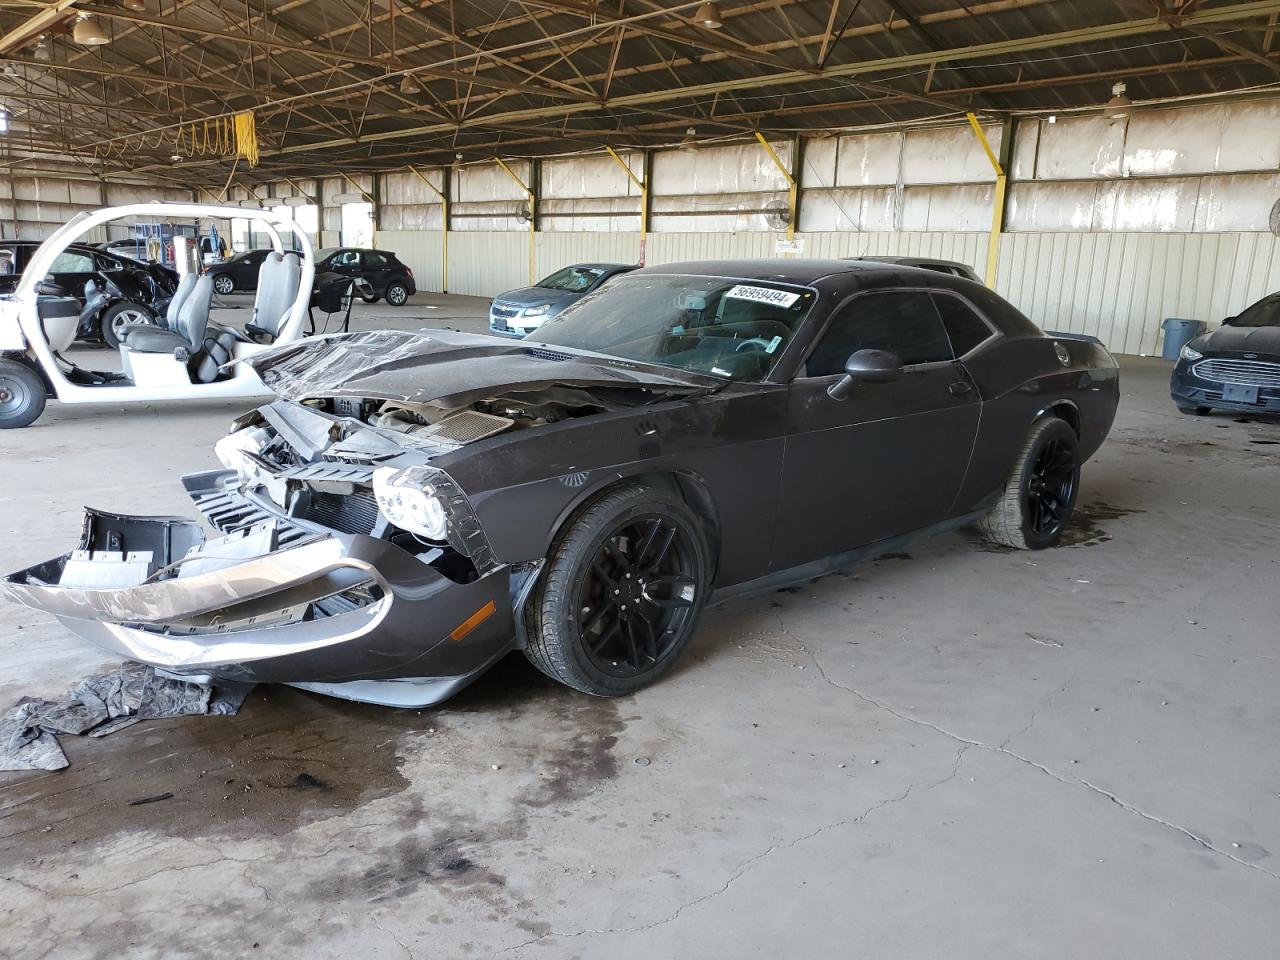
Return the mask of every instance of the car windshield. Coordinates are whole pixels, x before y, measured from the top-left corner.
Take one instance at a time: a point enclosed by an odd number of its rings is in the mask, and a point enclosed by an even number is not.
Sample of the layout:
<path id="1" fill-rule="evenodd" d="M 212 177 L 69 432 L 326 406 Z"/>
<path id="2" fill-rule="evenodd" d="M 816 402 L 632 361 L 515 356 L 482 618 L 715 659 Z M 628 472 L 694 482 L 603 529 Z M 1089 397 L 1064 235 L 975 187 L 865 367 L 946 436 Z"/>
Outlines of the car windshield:
<path id="1" fill-rule="evenodd" d="M 322 248 L 315 256 L 317 261 L 326 259 L 343 248 L 332 247 L 330 248 Z"/>
<path id="2" fill-rule="evenodd" d="M 577 266 L 569 266 L 558 271 L 538 282 L 536 286 L 542 288 L 578 293 L 583 292 L 590 288 L 603 273 L 601 269 Z"/>
<path id="3" fill-rule="evenodd" d="M 1274 293 L 1255 303 L 1243 311 L 1230 322 L 1230 326 L 1243 327 L 1257 327 L 1280 326 L 1280 293 Z"/>
<path id="4" fill-rule="evenodd" d="M 739 381 L 756 382 L 765 377 L 815 301 L 816 293 L 809 288 L 719 277 L 639 274 L 616 278 L 604 288 L 580 300 L 537 329 L 527 340 L 605 354 L 635 361 L 674 367 Z"/>

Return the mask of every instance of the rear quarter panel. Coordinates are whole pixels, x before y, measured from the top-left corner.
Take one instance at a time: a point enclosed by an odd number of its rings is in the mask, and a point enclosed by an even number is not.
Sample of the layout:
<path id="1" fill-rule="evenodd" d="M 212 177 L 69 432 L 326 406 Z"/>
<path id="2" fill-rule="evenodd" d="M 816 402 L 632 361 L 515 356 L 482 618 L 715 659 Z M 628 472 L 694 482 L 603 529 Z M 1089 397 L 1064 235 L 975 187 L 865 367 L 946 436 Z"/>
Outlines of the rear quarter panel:
<path id="1" fill-rule="evenodd" d="M 984 401 L 971 465 L 956 505 L 956 514 L 980 509 L 1001 491 L 1032 422 L 1057 408 L 1067 420 L 1074 419 L 1078 427 L 1082 460 L 1092 456 L 1106 438 L 1114 420 L 1119 398 L 1119 370 L 1113 358 L 1102 346 L 1078 340 L 1033 336 L 1002 339 L 965 361 Z M 1064 366 L 1056 356 L 1055 343 L 1063 346 L 1070 355 L 1070 363 Z"/>

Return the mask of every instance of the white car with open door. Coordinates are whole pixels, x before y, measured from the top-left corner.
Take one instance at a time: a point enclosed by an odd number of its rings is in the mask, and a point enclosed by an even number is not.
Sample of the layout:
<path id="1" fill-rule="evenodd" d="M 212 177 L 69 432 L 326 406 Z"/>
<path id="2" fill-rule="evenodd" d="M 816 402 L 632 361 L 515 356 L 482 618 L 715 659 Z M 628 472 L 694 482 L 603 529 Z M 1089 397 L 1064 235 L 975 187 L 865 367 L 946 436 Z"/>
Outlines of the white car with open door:
<path id="1" fill-rule="evenodd" d="M 77 216 L 50 236 L 33 255 L 14 293 L 0 299 L 0 429 L 27 426 L 39 417 L 49 396 L 65 403 L 140 403 L 181 399 L 250 397 L 270 393 L 249 365 L 234 362 L 302 337 L 312 291 L 315 263 L 309 238 L 295 224 L 267 210 L 188 203 L 143 203 L 105 209 Z M 80 307 L 74 297 L 60 296 L 45 279 L 61 252 L 98 225 L 134 215 L 166 219 L 249 218 L 269 236 L 273 250 L 262 263 L 252 318 L 243 333 L 209 321 L 213 290 L 211 278 L 191 273 L 184 276 L 161 322 L 125 327 L 119 347 L 123 372 L 85 370 L 62 356 L 75 338 Z M 280 232 L 292 231 L 293 239 L 286 245 Z"/>

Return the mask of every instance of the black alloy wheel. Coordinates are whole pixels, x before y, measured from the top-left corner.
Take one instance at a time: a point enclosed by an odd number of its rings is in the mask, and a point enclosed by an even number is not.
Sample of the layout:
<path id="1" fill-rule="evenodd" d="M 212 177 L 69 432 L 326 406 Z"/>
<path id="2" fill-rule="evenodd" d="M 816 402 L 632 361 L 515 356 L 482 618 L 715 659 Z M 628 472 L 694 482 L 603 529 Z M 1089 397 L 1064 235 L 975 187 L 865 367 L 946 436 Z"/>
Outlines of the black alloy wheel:
<path id="1" fill-rule="evenodd" d="M 600 696 L 617 696 L 640 690 L 670 668 L 693 634 L 710 585 L 711 555 L 706 526 L 674 490 L 630 483 L 607 491 L 586 503 L 559 533 L 522 615 L 527 639 L 526 655 L 541 672 L 577 690 Z"/>
<path id="2" fill-rule="evenodd" d="M 696 555 L 688 533 L 666 516 L 646 515 L 625 520 L 603 539 L 575 596 L 580 640 L 594 666 L 613 677 L 632 678 L 642 674 L 664 660 L 692 616 L 697 596 Z"/>
<path id="3" fill-rule="evenodd" d="M 1029 472 L 1026 493 L 1027 502 L 1026 517 L 1032 532 L 1038 537 L 1056 539 L 1061 533 L 1075 500 L 1079 473 L 1075 447 L 1059 436 L 1050 439 L 1042 445 Z"/>
<path id="4" fill-rule="evenodd" d="M 1037 550 L 1052 546 L 1058 542 L 1072 515 L 1079 489 L 1080 471 L 1079 442 L 1074 428 L 1063 419 L 1047 415 L 1034 423 L 1017 455 L 1001 496 L 977 524 L 979 532 L 991 542 L 1012 548 Z"/>

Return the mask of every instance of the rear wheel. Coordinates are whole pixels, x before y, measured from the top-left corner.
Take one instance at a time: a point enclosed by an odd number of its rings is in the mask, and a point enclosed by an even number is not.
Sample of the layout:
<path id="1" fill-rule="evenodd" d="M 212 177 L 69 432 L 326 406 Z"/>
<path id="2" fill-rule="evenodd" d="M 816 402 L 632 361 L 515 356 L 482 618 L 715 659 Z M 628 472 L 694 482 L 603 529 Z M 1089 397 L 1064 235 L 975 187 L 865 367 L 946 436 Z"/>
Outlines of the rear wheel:
<path id="1" fill-rule="evenodd" d="M 1054 545 L 1059 539 L 1073 512 L 1079 488 L 1080 467 L 1078 442 L 1074 429 L 1063 420 L 1047 416 L 1034 424 L 1019 453 L 1000 499 L 978 525 L 980 532 L 994 543 L 1020 549 L 1041 549 Z"/>
<path id="2" fill-rule="evenodd" d="M 381 298 L 376 295 L 361 295 L 362 301 L 367 304 L 376 304 Z"/>
<path id="3" fill-rule="evenodd" d="M 46 388 L 42 379 L 33 369 L 23 362 L 7 358 L 0 358 L 0 429 L 25 427 L 36 420 L 44 410 L 46 402 Z"/>
<path id="4" fill-rule="evenodd" d="M 213 277 L 212 284 L 215 292 L 221 295 L 227 295 L 235 291 L 235 283 L 233 277 L 225 273 L 219 273 Z"/>
<path id="5" fill-rule="evenodd" d="M 121 342 L 120 331 L 128 325 L 155 324 L 155 314 L 148 308 L 143 305 L 127 301 L 123 301 L 112 305 L 103 311 L 99 320 L 101 338 L 106 345 L 114 350 L 119 348 Z"/>
<path id="6" fill-rule="evenodd" d="M 600 496 L 576 517 L 558 539 L 527 612 L 529 643 L 526 655 L 542 672 L 575 689 L 601 697 L 628 694 L 654 681 L 668 669 L 692 636 L 707 592 L 709 549 L 699 521 L 681 500 L 665 491 L 643 486 L 626 486 Z"/>
<path id="7" fill-rule="evenodd" d="M 385 298 L 388 304 L 395 306 L 401 306 L 405 304 L 409 297 L 409 292 L 407 287 L 400 281 L 393 281 L 387 285 L 385 292 Z"/>

